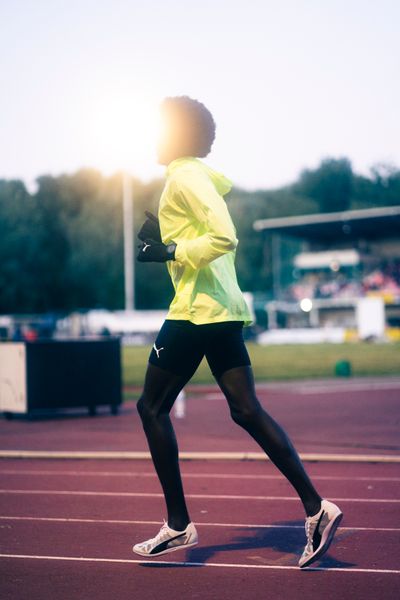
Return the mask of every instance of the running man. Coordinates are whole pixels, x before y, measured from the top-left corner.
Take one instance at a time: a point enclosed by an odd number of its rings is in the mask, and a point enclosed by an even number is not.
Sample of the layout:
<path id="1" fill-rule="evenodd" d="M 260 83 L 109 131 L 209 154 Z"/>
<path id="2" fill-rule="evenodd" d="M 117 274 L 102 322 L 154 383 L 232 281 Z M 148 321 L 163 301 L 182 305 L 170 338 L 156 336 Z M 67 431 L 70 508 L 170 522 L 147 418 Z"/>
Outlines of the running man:
<path id="1" fill-rule="evenodd" d="M 307 542 L 299 563 L 300 568 L 308 566 L 326 552 L 342 517 L 340 509 L 333 503 L 321 498 L 309 478 L 296 451 L 284 430 L 263 408 L 257 399 L 250 359 L 243 340 L 242 327 L 251 323 L 251 316 L 237 282 L 234 262 L 237 243 L 236 232 L 223 197 L 231 188 L 231 182 L 198 159 L 208 155 L 215 137 L 215 125 L 212 115 L 203 104 L 187 96 L 166 98 L 161 107 L 164 125 L 158 148 L 158 162 L 167 167 L 167 181 L 160 200 L 158 219 L 149 213 L 139 233 L 141 243 L 137 259 L 142 262 L 166 262 L 176 292 L 168 313 L 151 352 L 142 395 L 138 402 L 138 408 L 155 468 L 165 496 L 168 518 L 155 537 L 135 545 L 132 550 L 141 556 L 154 557 L 198 544 L 197 531 L 189 516 L 184 495 L 178 459 L 178 446 L 169 414 L 177 396 L 194 374 L 204 356 L 228 403 L 232 419 L 249 433 L 296 490 L 305 509 Z"/>

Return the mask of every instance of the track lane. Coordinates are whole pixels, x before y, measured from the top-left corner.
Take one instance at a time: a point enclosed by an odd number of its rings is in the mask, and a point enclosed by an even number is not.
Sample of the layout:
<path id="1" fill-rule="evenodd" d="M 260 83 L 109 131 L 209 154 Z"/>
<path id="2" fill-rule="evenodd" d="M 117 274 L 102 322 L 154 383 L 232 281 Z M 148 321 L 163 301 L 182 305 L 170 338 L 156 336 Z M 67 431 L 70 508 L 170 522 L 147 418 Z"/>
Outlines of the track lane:
<path id="1" fill-rule="evenodd" d="M 22 600 L 42 600 L 46 598 L 92 600 L 109 600 L 113 598 L 128 600 L 140 596 L 140 600 L 154 600 L 158 589 L 163 598 L 176 598 L 178 592 L 195 599 L 210 600 L 221 600 L 228 597 L 234 600 L 245 596 L 246 600 L 258 600 L 266 595 L 275 600 L 299 600 L 299 589 L 302 597 L 309 598 L 325 597 L 334 600 L 349 598 L 368 600 L 382 597 L 382 590 L 385 590 L 385 600 L 398 600 L 398 575 L 366 573 L 346 573 L 291 570 L 271 570 L 187 567 L 179 568 L 130 564 L 90 563 L 43 560 L 2 559 L 3 570 L 7 573 L 7 578 L 3 580 L 4 597 Z"/>
<path id="2" fill-rule="evenodd" d="M 286 429 L 299 452 L 310 452 L 399 455 L 400 449 L 396 419 L 392 416 L 398 414 L 399 386 L 387 387 L 388 382 L 384 379 L 371 389 L 362 380 L 358 384 L 363 388 L 353 389 L 357 381 L 341 382 L 339 392 L 332 382 L 324 382 L 317 387 L 300 382 L 278 388 L 259 387 L 260 402 Z M 21 419 L 1 422 L 3 433 L 0 439 L 0 449 L 49 450 L 113 450 L 117 451 L 148 450 L 134 402 L 125 402 L 118 418 L 101 413 L 96 420 L 88 419 L 84 413 L 77 411 L 57 416 L 53 414 L 44 419 L 28 422 Z M 210 399 L 200 389 L 200 393 L 189 393 L 187 404 L 187 419 L 174 419 L 181 451 L 231 451 L 233 447 L 238 451 L 250 452 L 258 450 L 256 443 L 230 420 L 226 402 L 220 395 L 215 399 Z M 214 386 L 209 393 L 218 395 L 218 388 Z"/>
<path id="3" fill-rule="evenodd" d="M 139 474 L 129 477 L 122 475 L 105 476 L 99 475 L 88 476 L 84 474 L 46 473 L 28 474 L 22 473 L 0 474 L 0 489 L 13 489 L 26 490 L 33 489 L 48 490 L 117 492 L 127 492 L 160 493 L 160 485 L 154 472 L 144 477 Z M 211 478 L 204 473 L 204 477 L 192 477 L 183 475 L 184 487 L 187 494 L 226 494 L 234 495 L 238 493 L 239 486 L 241 495 L 259 496 L 264 495 L 290 496 L 294 495 L 292 487 L 282 475 L 274 479 L 252 478 L 244 478 L 239 474 L 230 478 L 217 477 Z M 366 479 L 360 481 L 350 477 L 349 479 L 319 480 L 315 482 L 321 496 L 330 498 L 335 496 L 344 497 L 377 499 L 382 498 L 387 499 L 400 498 L 400 481 L 374 481 Z"/>
<path id="4" fill-rule="evenodd" d="M 94 523 L 70 523 L 7 520 L 1 522 L 2 537 L 1 553 L 40 556 L 69 556 L 114 559 L 139 559 L 131 551 L 132 544 L 154 533 L 155 528 L 147 525 L 128 526 L 124 524 Z M 165 555 L 158 558 L 159 561 L 185 561 L 193 563 L 220 563 L 256 565 L 278 565 L 297 566 L 297 562 L 305 542 L 304 533 L 299 529 L 221 528 L 203 526 L 199 532 L 201 544 L 194 548 Z M 400 539 L 400 532 L 375 532 L 375 545 L 370 547 L 370 532 L 360 531 L 343 531 L 339 529 L 328 555 L 321 560 L 317 566 L 326 567 L 388 570 L 400 570 L 396 552 Z M 354 548 L 357 548 L 357 556 L 354 556 Z"/>
<path id="5" fill-rule="evenodd" d="M 66 471 L 73 474 L 85 473 L 104 474 L 114 475 L 120 473 L 126 475 L 127 477 L 145 473 L 154 477 L 154 469 L 150 460 L 117 460 L 97 459 L 85 460 L 68 458 L 64 459 L 24 459 L 2 458 L 0 462 L 0 477 L 11 472 L 29 474 L 36 472 L 54 473 Z M 202 460 L 190 461 L 181 460 L 181 474 L 190 476 L 213 475 L 223 478 L 232 476 L 245 477 L 282 477 L 274 465 L 268 460 L 262 461 L 244 460 L 240 461 L 212 460 Z M 400 464 L 395 464 L 375 462 L 362 463 L 356 462 L 318 462 L 312 461 L 306 463 L 306 469 L 313 476 L 320 477 L 349 478 L 368 477 L 391 478 L 400 479 Z"/>
<path id="6" fill-rule="evenodd" d="M 164 501 L 161 495 L 151 497 L 84 495 L 14 494 L 0 494 L 0 514 L 7 516 L 34 516 L 112 519 L 162 521 L 165 511 Z M 304 523 L 304 515 L 300 501 L 294 497 L 289 502 L 274 498 L 270 500 L 225 500 L 212 498 L 188 498 L 188 505 L 193 522 L 228 522 L 272 524 L 283 524 L 289 522 Z M 339 503 L 345 515 L 343 524 L 355 527 L 396 527 L 399 522 L 399 503 L 382 504 L 365 502 L 361 503 L 344 500 Z"/>

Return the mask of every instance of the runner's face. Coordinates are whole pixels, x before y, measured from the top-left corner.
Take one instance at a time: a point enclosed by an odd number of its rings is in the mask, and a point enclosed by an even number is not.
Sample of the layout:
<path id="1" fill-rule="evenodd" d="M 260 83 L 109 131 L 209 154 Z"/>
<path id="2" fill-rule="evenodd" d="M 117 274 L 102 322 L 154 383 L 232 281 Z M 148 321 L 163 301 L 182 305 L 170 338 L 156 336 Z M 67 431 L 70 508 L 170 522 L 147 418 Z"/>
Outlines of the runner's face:
<path id="1" fill-rule="evenodd" d="M 160 135 L 159 140 L 157 146 L 157 151 L 158 163 L 162 165 L 168 165 L 173 159 L 174 161 L 171 145 L 171 135 L 167 130 L 163 129 Z"/>
<path id="2" fill-rule="evenodd" d="M 157 146 L 157 151 L 158 163 L 162 165 L 167 165 L 174 160 L 187 155 L 185 151 L 185 128 L 181 119 L 174 118 L 170 115 L 161 115 L 163 116 L 161 124 L 159 138 Z"/>

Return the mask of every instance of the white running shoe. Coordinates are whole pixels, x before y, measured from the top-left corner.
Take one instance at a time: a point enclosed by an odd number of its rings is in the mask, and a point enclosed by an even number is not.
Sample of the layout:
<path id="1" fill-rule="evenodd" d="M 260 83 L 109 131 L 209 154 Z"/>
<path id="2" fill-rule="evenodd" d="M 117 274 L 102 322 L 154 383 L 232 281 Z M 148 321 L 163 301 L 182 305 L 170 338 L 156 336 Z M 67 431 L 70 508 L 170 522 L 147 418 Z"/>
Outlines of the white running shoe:
<path id="1" fill-rule="evenodd" d="M 332 541 L 337 528 L 343 516 L 338 506 L 333 503 L 322 499 L 320 511 L 316 515 L 306 518 L 305 527 L 307 542 L 302 555 L 299 561 L 300 568 L 308 566 L 323 555 L 328 549 Z"/>
<path id="2" fill-rule="evenodd" d="M 165 521 L 159 532 L 155 537 L 133 546 L 133 552 L 142 556 L 148 557 L 157 556 L 184 548 L 188 548 L 194 546 L 198 543 L 198 535 L 195 527 L 193 523 L 189 523 L 185 530 L 181 531 L 177 531 L 169 527 Z"/>

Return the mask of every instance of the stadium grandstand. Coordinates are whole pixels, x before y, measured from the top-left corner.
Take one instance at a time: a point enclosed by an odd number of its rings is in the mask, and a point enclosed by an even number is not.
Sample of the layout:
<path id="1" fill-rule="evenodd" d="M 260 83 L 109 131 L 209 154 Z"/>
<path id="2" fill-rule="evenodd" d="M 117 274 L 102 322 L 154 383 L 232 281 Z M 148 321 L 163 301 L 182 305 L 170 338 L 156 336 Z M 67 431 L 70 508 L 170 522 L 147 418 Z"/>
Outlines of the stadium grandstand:
<path id="1" fill-rule="evenodd" d="M 331 213 L 314 214 L 254 221 L 254 229 L 272 238 L 271 248 L 272 256 L 274 298 L 266 304 L 269 330 L 314 329 L 335 331 L 334 339 L 381 337 L 398 338 L 400 329 L 400 206 L 391 206 Z M 287 243 L 297 238 L 299 251 L 291 257 L 289 281 L 282 284 L 282 257 Z"/>

